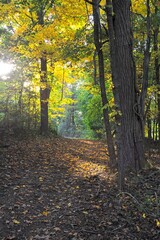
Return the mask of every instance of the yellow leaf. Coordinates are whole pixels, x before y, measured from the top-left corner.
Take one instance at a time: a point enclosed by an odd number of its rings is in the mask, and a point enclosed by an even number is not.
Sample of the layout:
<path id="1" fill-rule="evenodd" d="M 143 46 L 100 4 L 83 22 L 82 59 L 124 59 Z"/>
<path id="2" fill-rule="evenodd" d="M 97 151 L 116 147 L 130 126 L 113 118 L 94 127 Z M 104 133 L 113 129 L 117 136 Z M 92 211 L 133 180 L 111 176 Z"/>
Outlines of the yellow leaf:
<path id="1" fill-rule="evenodd" d="M 23 211 L 23 214 L 27 214 L 28 210 L 24 210 L 26 211 Z"/>
<path id="2" fill-rule="evenodd" d="M 94 208 L 98 209 L 102 208 L 98 205 L 93 205 Z"/>
<path id="3" fill-rule="evenodd" d="M 44 211 L 43 210 L 42 215 L 47 216 L 48 216 L 49 213 L 47 211 Z"/>
<path id="4" fill-rule="evenodd" d="M 41 181 L 42 183 L 43 179 L 42 177 L 41 177 L 39 177 L 39 181 Z"/>
<path id="5" fill-rule="evenodd" d="M 13 218 L 13 223 L 17 224 L 21 224 L 20 223 L 18 220 L 14 219 Z"/>
<path id="6" fill-rule="evenodd" d="M 142 216 L 144 218 L 146 218 L 146 214 L 144 212 Z"/>
<path id="7" fill-rule="evenodd" d="M 156 219 L 156 225 L 159 229 L 160 227 L 160 220 Z"/>

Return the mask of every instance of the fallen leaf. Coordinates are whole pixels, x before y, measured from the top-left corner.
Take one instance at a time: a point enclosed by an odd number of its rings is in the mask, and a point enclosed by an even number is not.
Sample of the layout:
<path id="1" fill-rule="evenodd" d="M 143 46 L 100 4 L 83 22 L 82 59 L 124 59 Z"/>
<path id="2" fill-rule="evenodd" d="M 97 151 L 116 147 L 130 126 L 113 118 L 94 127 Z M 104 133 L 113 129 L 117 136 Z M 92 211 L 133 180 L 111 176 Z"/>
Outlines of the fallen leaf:
<path id="1" fill-rule="evenodd" d="M 83 211 L 83 213 L 87 215 L 89 213 L 87 211 Z"/>
<path id="2" fill-rule="evenodd" d="M 17 224 L 21 224 L 19 223 L 21 222 L 15 219 L 13 219 L 13 223 Z"/>
<path id="3" fill-rule="evenodd" d="M 56 204 L 56 208 L 60 209 L 61 207 L 57 205 Z"/>
<path id="4" fill-rule="evenodd" d="M 139 226 L 136 226 L 138 232 L 140 232 L 140 230 Z"/>
<path id="5" fill-rule="evenodd" d="M 62 230 L 58 227 L 55 227 L 54 230 L 56 231 L 60 231 Z"/>
<path id="6" fill-rule="evenodd" d="M 159 229 L 160 227 L 160 220 L 156 219 L 156 225 Z"/>
<path id="7" fill-rule="evenodd" d="M 16 239 L 16 236 L 14 234 L 13 236 L 9 236 L 5 239 L 8 240 L 12 240 Z"/>
<path id="8" fill-rule="evenodd" d="M 143 218 L 146 218 L 146 214 L 144 212 L 142 215 Z"/>
<path id="9" fill-rule="evenodd" d="M 49 212 L 48 211 L 44 211 L 43 210 L 42 215 L 47 216 L 48 216 Z"/>

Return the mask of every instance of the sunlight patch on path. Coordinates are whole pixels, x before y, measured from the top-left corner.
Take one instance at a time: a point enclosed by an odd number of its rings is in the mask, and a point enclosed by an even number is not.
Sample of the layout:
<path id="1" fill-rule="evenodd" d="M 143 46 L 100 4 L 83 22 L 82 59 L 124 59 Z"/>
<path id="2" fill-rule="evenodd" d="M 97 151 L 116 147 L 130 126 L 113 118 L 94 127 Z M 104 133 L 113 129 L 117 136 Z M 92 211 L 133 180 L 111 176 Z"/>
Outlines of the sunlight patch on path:
<path id="1" fill-rule="evenodd" d="M 106 176 L 106 169 L 107 169 L 105 165 L 100 165 L 95 163 L 89 162 L 82 160 L 78 160 L 80 161 L 76 161 L 74 167 L 72 167 L 70 171 L 71 171 L 73 175 L 85 178 L 88 178 L 92 176 L 96 176 L 97 175 L 103 177 L 101 176 Z"/>
<path id="2" fill-rule="evenodd" d="M 66 147 L 62 146 L 64 147 L 63 158 L 68 162 L 69 170 L 70 174 L 71 174 L 76 177 L 86 178 L 90 178 L 92 176 L 97 176 L 101 178 L 102 179 L 106 179 L 108 170 L 109 170 L 107 166 L 108 164 L 108 154 L 107 149 L 104 143 L 102 143 L 99 141 L 94 141 L 82 139 L 80 140 L 70 140 L 70 144 L 69 145 L 68 143 Z"/>

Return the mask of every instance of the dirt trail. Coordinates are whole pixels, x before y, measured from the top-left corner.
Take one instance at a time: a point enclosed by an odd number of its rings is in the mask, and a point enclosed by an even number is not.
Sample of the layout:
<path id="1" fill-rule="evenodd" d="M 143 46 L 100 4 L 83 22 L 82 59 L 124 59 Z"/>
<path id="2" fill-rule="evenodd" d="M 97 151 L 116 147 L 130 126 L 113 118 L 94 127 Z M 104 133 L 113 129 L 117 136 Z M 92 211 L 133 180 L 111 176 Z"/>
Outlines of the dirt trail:
<path id="1" fill-rule="evenodd" d="M 125 194 L 118 194 L 116 182 L 116 174 L 111 174 L 108 167 L 107 152 L 106 146 L 103 142 L 96 141 L 56 138 L 38 138 L 19 141 L 14 141 L 9 148 L 3 150 L 1 155 L 0 168 L 0 239 L 5 240 L 13 239 L 16 240 L 34 240 L 39 239 L 50 240 L 91 240 L 124 239 L 153 239 L 158 240 L 158 207 L 156 204 L 158 200 L 158 180 L 159 172 L 157 169 L 147 170 L 138 178 L 133 178 L 131 184 Z"/>

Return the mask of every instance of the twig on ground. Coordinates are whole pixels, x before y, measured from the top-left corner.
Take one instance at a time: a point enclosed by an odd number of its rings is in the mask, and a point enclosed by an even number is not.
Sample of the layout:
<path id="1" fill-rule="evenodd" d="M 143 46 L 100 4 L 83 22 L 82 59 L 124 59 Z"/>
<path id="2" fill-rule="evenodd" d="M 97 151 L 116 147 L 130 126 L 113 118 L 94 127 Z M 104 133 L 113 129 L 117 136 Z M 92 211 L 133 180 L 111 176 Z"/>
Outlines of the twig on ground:
<path id="1" fill-rule="evenodd" d="M 84 233 L 85 232 L 93 234 L 97 234 L 101 232 L 97 231 L 89 230 L 83 228 L 81 229 Z"/>
<path id="2" fill-rule="evenodd" d="M 156 192 L 155 193 L 156 204 L 157 206 L 156 205 L 157 211 L 157 215 L 159 218 L 160 213 L 159 209 L 159 205 L 158 196 Z"/>
<path id="3" fill-rule="evenodd" d="M 123 228 L 124 226 L 125 228 L 126 223 L 124 223 L 124 224 L 118 227 L 113 229 L 114 230 L 107 230 L 104 232 L 108 233 L 111 233 Z"/>
<path id="4" fill-rule="evenodd" d="M 101 182 L 99 185 L 95 196 L 98 197 L 99 196 L 101 187 Z"/>
<path id="5" fill-rule="evenodd" d="M 147 179 L 158 173 L 160 173 L 160 169 L 157 170 L 148 175 L 146 180 L 149 180 Z"/>
<path id="6" fill-rule="evenodd" d="M 118 196 L 125 194 L 123 195 L 127 195 L 131 197 L 137 204 L 141 206 L 141 205 L 135 197 L 131 194 L 127 192 L 122 192 L 118 194 L 117 197 L 120 197 Z"/>

